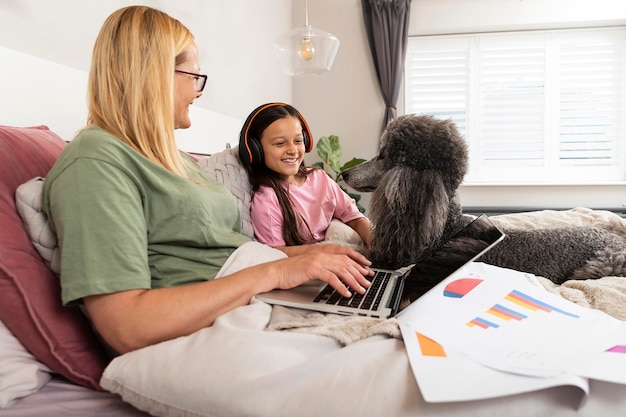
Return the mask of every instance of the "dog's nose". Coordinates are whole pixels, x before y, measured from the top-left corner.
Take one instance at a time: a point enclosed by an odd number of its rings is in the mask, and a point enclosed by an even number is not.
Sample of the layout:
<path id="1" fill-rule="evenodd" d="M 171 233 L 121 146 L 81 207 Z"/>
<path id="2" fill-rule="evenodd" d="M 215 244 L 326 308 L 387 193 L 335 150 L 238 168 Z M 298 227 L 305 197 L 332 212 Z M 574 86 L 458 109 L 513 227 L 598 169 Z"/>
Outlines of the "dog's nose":
<path id="1" fill-rule="evenodd" d="M 341 177 L 345 180 L 343 181 L 347 180 L 350 174 L 349 175 L 349 170 L 350 169 L 346 170 L 342 172 L 341 173 Z"/>

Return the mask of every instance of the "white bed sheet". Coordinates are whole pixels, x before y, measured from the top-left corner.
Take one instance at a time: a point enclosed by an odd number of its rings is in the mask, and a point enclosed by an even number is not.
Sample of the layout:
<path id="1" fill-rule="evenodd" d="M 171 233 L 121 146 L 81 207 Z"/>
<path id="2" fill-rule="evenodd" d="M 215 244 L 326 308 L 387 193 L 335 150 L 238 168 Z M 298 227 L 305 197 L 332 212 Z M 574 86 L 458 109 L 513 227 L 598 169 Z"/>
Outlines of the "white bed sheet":
<path id="1" fill-rule="evenodd" d="M 19 400 L 9 408 L 0 410 L 0 416 L 5 417 L 145 417 L 150 415 L 122 401 L 119 396 L 106 392 L 101 392 L 79 386 L 64 379 L 54 378 L 39 391 Z"/>
<path id="2" fill-rule="evenodd" d="M 295 416 L 299 417 L 340 416 L 378 417 L 383 416 L 409 416 L 432 417 L 450 416 L 477 417 L 495 416 L 500 417 L 563 417 L 567 416 L 590 417 L 622 416 L 626 407 L 626 386 L 591 380 L 588 402 L 580 410 L 581 391 L 574 387 L 558 387 L 535 392 L 487 400 L 437 404 L 424 402 L 410 367 L 402 340 L 381 336 L 373 336 L 344 347 L 331 338 L 316 335 L 265 331 L 263 326 L 269 318 L 271 307 L 258 301 L 225 315 L 212 327 L 186 337 L 127 354 L 116 359 L 107 369 L 108 386 L 132 403 L 158 415 L 179 416 Z"/>
<path id="3" fill-rule="evenodd" d="M 301 365 L 279 376 L 288 385 L 290 377 L 296 386 L 286 392 L 281 392 L 276 385 L 270 383 L 272 378 L 265 379 L 266 385 L 234 386 L 242 382 L 242 376 L 231 378 L 223 376 L 223 388 L 219 394 L 227 394 L 216 402 L 216 416 L 264 415 L 281 416 L 334 416 L 337 409 L 351 409 L 344 416 L 391 416 L 448 417 L 456 416 L 471 417 L 599 417 L 622 416 L 626 407 L 626 386 L 591 380 L 590 397 L 586 405 L 577 411 L 580 392 L 577 388 L 561 387 L 526 394 L 480 401 L 442 404 L 430 404 L 424 402 L 406 361 L 401 353 L 404 344 L 399 340 L 377 336 L 342 349 L 336 348 L 328 362 L 337 364 L 342 362 L 347 365 L 334 372 L 315 370 L 316 366 L 327 361 L 322 357 L 307 366 Z M 116 395 L 84 388 L 62 379 L 54 378 L 38 392 L 20 400 L 11 407 L 0 411 L 1 417 L 145 417 L 149 415 L 124 402 Z M 390 369 L 384 373 L 361 362 L 348 365 L 356 355 L 365 355 L 373 342 L 380 353 L 370 358 L 376 363 L 388 363 Z M 211 393 L 210 387 L 198 388 L 208 404 L 219 393 Z M 384 405 L 392 400 L 396 405 L 385 410 Z M 375 377 L 383 377 L 382 383 L 371 383 Z M 275 404 L 268 409 L 260 405 Z M 254 390 L 258 391 L 252 397 L 248 396 Z M 266 397 L 255 404 L 258 397 Z M 389 355 L 389 361 L 380 359 Z M 318 336 L 300 335 L 308 338 Z M 370 407 L 379 402 L 380 406 Z"/>

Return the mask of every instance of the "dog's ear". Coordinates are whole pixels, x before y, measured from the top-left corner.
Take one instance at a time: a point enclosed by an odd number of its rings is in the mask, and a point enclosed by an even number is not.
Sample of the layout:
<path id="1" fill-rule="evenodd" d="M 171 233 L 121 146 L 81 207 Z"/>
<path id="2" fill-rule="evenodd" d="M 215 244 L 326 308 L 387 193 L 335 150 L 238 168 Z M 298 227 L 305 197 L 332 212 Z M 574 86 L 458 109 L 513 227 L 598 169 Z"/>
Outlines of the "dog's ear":
<path id="1" fill-rule="evenodd" d="M 373 261 L 389 265 L 394 264 L 399 266 L 413 263 L 430 250 L 434 250 L 440 242 L 446 223 L 450 201 L 440 174 L 431 170 L 420 171 L 402 166 L 398 166 L 385 173 L 379 185 L 372 195 L 370 207 L 370 219 L 375 228 L 372 238 L 370 256 Z"/>

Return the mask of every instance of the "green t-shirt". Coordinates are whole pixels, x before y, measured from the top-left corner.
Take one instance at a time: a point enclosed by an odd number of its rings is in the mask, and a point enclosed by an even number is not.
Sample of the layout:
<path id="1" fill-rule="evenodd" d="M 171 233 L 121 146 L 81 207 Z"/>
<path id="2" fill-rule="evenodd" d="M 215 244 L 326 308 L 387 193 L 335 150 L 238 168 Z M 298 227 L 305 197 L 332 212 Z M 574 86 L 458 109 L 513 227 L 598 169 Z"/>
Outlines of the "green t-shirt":
<path id="1" fill-rule="evenodd" d="M 213 279 L 230 254 L 249 239 L 241 234 L 241 220 L 236 200 L 223 185 L 208 179 L 191 159 L 184 156 L 189 165 L 188 172 L 193 181 L 185 179 L 152 162 L 113 136 L 97 127 L 89 127 L 82 131 L 64 150 L 45 180 L 42 199 L 43 209 L 58 237 L 61 254 L 61 279 L 63 304 L 74 304 L 86 296 L 127 290 L 177 286 Z"/>

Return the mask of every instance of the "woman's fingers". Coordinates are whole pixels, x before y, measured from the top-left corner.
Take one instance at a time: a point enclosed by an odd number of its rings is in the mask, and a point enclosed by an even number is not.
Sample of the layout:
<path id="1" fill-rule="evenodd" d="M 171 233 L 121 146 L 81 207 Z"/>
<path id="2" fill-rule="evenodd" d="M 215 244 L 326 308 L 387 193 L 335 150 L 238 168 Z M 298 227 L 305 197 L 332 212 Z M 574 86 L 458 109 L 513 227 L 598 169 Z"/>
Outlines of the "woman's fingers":
<path id="1" fill-rule="evenodd" d="M 356 262 L 351 258 L 345 255 L 328 255 L 332 258 L 333 262 L 327 262 L 317 265 L 322 265 L 322 270 L 318 279 L 320 279 L 327 282 L 340 293 L 346 297 L 352 296 L 351 290 L 361 294 L 365 292 L 367 288 L 369 288 L 371 284 L 367 277 L 374 274 L 368 266 L 364 266 Z"/>
<path id="2" fill-rule="evenodd" d="M 374 272 L 369 268 L 370 262 L 360 254 L 354 260 L 354 254 L 344 248 L 336 250 L 340 247 L 330 247 L 324 248 L 318 247 L 306 254 L 297 256 L 292 256 L 277 262 L 276 266 L 280 266 L 280 272 L 274 276 L 280 278 L 276 288 L 288 289 L 302 284 L 307 281 L 317 279 L 326 282 L 345 297 L 350 297 L 352 292 L 363 293 L 371 284 L 367 277 L 372 276 Z"/>

